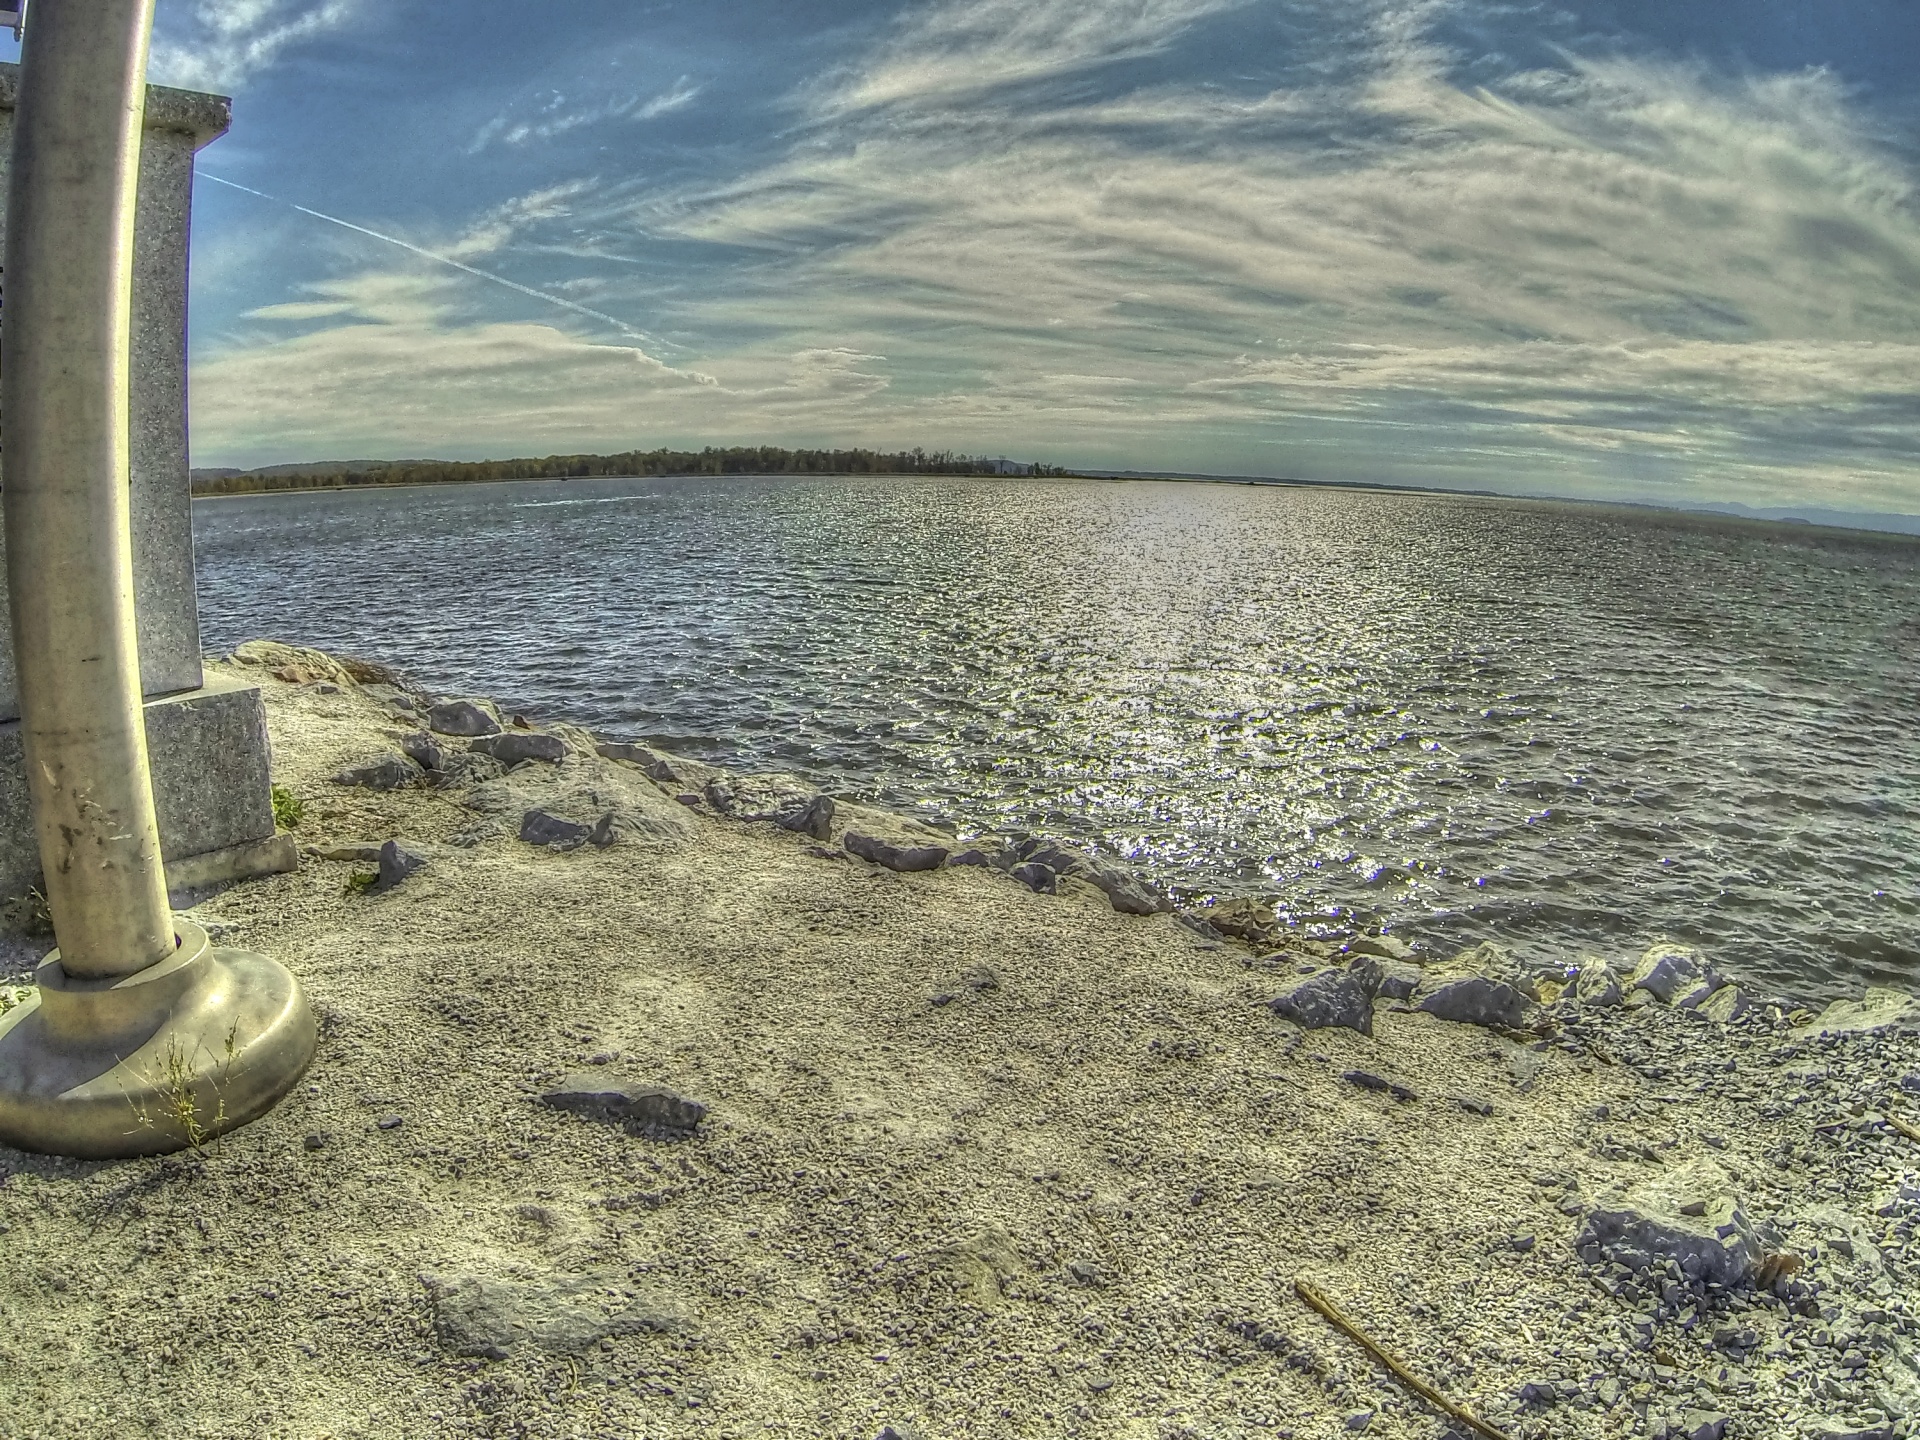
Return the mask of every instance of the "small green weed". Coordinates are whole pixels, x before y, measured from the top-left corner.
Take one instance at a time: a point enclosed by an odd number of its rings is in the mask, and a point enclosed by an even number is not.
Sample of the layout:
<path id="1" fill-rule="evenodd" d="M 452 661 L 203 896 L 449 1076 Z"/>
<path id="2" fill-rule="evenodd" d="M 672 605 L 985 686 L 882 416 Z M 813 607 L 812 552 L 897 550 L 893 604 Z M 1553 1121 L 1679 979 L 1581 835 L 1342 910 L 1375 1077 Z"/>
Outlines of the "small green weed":
<path id="1" fill-rule="evenodd" d="M 379 880 L 378 872 L 357 871 L 350 875 L 345 884 L 343 893 L 350 895 L 364 894 Z"/>
<path id="2" fill-rule="evenodd" d="M 273 784 L 270 788 L 271 804 L 275 822 L 279 828 L 290 830 L 297 827 L 304 814 L 304 802 L 286 787 L 279 784 Z"/>

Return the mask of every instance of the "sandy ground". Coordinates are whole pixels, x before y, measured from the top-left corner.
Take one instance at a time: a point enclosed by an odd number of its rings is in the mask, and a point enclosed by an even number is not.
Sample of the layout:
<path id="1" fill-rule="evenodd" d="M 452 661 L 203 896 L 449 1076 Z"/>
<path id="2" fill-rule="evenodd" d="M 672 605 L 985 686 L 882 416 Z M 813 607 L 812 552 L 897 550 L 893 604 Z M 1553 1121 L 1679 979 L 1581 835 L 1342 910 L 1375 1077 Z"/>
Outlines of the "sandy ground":
<path id="1" fill-rule="evenodd" d="M 411 730 L 367 693 L 263 678 L 279 779 L 306 804 L 296 836 L 310 848 L 406 837 L 431 863 L 386 895 L 352 891 L 353 862 L 307 858 L 298 872 L 228 888 L 192 911 L 221 941 L 277 956 L 307 985 L 323 1030 L 313 1070 L 277 1112 L 198 1154 L 98 1165 L 0 1151 L 0 1437 L 876 1436 L 1321 1437 L 1437 1437 L 1446 1427 L 1294 1297 L 1292 1280 L 1309 1276 L 1458 1399 L 1497 1411 L 1513 1435 L 1638 1435 L 1740 1386 L 1710 1350 L 1646 1356 L 1620 1347 L 1625 1306 L 1596 1287 L 1572 1249 L 1579 1218 L 1563 1203 L 1729 1137 L 1715 1157 L 1737 1175 L 1770 1171 L 1783 1132 L 1714 1094 L 1680 1096 L 1571 1040 L 1535 1045 L 1382 1005 L 1374 1034 L 1295 1030 L 1266 1007 L 1295 960 L 1203 938 L 1170 916 L 1122 916 L 1095 890 L 1044 896 L 986 868 L 903 874 L 823 854 L 809 838 L 684 807 L 634 769 L 580 754 L 478 787 L 374 792 L 327 780 Z M 598 1317 L 605 1338 L 517 1344 L 500 1360 L 455 1353 L 434 1298 L 473 1276 L 527 1302 Z M 655 1140 L 540 1105 L 543 1088 L 582 1065 L 668 1086 L 711 1107 L 693 1139 Z M 525 804 L 588 793 L 633 817 L 613 848 L 552 853 L 515 837 Z M 1621 1403 L 1527 1411 L 1513 1397 L 1544 1373 L 1622 1376 Z M 1341 1079 L 1355 1065 L 1396 1079 L 1419 1097 L 1402 1102 Z M 1811 1412 L 1743 1420 L 1731 1434 L 1793 1434 Z M 1600 1143 L 1599 1104 L 1650 1153 Z"/>

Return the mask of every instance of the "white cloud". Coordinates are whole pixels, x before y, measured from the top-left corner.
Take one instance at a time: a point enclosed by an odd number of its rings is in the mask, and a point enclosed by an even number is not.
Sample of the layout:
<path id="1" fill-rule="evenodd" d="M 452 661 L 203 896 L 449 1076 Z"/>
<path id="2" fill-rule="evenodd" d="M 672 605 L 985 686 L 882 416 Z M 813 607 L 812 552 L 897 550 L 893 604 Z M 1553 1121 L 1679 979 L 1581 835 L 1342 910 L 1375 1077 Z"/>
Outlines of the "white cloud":
<path id="1" fill-rule="evenodd" d="M 254 76 L 275 64 L 285 52 L 301 43 L 344 28 L 362 12 L 361 0 L 189 0 L 160 9 L 148 72 L 156 83 L 223 92 L 243 90 Z"/>
<path id="2" fill-rule="evenodd" d="M 521 418 L 509 388 L 482 414 L 477 381 L 392 381 L 419 424 L 438 414 L 442 443 L 480 427 L 582 447 L 590 436 L 692 435 L 924 442 L 1171 469 L 1190 442 L 1235 468 L 1301 468 L 1327 475 L 1644 491 L 1650 472 L 1679 493 L 1920 509 L 1920 206 L 1910 160 L 1876 136 L 1851 95 L 1824 73 L 1724 76 L 1677 64 L 1575 57 L 1475 88 L 1454 83 L 1455 59 L 1430 38 L 1438 4 L 1361 0 L 1323 12 L 1348 17 L 1338 63 L 1300 56 L 1291 83 L 1261 95 L 1192 81 L 1094 94 L 1018 83 L 1078 74 L 1168 48 L 1230 0 L 952 0 L 918 8 L 830 86 L 809 89 L 813 120 L 781 161 L 722 185 L 622 200 L 590 185 L 531 196 L 470 224 L 462 253 L 636 231 L 710 243 L 730 258 L 721 283 L 675 294 L 674 334 L 747 337 L 707 346 L 699 364 L 720 382 L 655 405 L 596 347 L 539 327 L 529 335 L 410 312 L 408 294 L 366 295 L 386 330 L 344 325 L 341 338 L 237 340 L 220 383 L 244 396 L 248 345 L 308 363 L 304 388 L 288 383 L 265 408 L 301 434 L 301 405 L 333 414 L 335 383 L 361 405 L 352 353 L 379 355 L 410 326 L 453 356 L 543 356 Z M 618 309 L 621 280 L 607 279 L 595 302 Z M 399 448 L 433 447 L 429 426 Z"/>
<path id="3" fill-rule="evenodd" d="M 821 101 L 827 111 L 859 109 L 934 98 L 950 99 L 1009 85 L 1047 79 L 1155 53 L 1207 15 L 1247 5 L 1251 0 L 950 0 L 913 8 L 879 51 Z"/>
<path id="4" fill-rule="evenodd" d="M 513 110 L 503 111 L 482 125 L 467 148 L 469 154 L 478 154 L 494 144 L 513 146 L 556 138 L 577 129 L 613 120 L 645 122 L 688 106 L 706 88 L 683 75 L 671 87 L 650 96 L 632 94 L 607 98 L 572 106 L 564 94 L 549 91 L 528 116 L 519 119 Z"/>

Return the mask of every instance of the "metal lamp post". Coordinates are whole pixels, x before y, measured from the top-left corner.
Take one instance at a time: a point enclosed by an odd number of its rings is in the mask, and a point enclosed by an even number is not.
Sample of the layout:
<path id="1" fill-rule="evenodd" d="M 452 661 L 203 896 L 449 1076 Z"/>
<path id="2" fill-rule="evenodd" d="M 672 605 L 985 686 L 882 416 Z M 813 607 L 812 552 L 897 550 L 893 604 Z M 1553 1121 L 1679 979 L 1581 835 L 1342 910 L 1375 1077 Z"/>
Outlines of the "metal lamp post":
<path id="1" fill-rule="evenodd" d="M 4 325 L 0 332 L 0 414 L 4 419 L 4 510 L 7 572 L 27 774 L 57 948 L 36 970 L 37 994 L 0 1018 L 0 1142 L 88 1158 L 159 1153 L 193 1144 L 264 1114 L 300 1076 L 316 1040 L 312 1014 L 293 975 L 267 957 L 212 947 L 204 931 L 169 912 L 149 771 L 137 659 L 129 504 L 129 369 L 133 220 L 153 0 L 39 0 L 26 27 L 9 200 Z"/>

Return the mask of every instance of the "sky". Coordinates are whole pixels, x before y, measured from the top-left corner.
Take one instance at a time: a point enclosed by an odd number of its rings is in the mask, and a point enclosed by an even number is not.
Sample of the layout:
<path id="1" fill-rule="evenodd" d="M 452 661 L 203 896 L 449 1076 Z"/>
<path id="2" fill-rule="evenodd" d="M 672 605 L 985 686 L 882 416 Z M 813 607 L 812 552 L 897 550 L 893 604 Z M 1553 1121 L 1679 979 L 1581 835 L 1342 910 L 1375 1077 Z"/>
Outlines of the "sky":
<path id="1" fill-rule="evenodd" d="M 325 458 L 485 457 L 713 444 L 918 446 L 1082 466 L 1424 484 L 1592 497 L 1920 511 L 1920 0 L 1579 0 L 1566 4 L 1457 0 L 474 0 L 159 0 L 151 78 L 233 95 L 233 131 L 200 154 L 191 264 L 194 463 L 243 466 Z"/>

